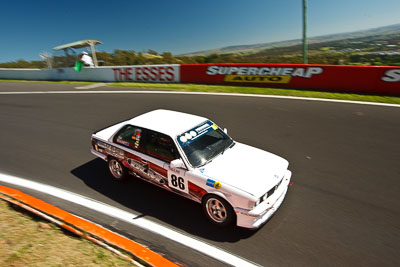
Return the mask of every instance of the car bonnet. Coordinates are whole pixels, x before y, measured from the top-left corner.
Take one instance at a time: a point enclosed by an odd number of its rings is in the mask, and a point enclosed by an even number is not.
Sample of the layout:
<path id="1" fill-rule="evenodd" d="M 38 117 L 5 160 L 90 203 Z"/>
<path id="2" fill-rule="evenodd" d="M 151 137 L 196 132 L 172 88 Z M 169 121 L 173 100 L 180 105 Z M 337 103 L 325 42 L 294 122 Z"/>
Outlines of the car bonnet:
<path id="1" fill-rule="evenodd" d="M 236 145 L 229 149 L 206 165 L 199 168 L 198 169 L 201 173 L 214 181 L 218 181 L 222 185 L 227 184 L 247 192 L 256 197 L 260 197 L 278 183 L 283 177 L 289 164 L 287 160 L 274 154 L 240 143 L 236 143 Z"/>

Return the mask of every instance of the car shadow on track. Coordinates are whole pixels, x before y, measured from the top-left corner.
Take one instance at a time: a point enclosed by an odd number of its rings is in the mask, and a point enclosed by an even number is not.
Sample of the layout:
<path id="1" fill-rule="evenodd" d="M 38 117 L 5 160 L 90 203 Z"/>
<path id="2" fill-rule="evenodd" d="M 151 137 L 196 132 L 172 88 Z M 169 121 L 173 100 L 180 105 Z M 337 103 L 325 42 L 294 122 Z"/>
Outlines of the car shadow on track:
<path id="1" fill-rule="evenodd" d="M 198 203 L 174 194 L 147 182 L 133 177 L 123 182 L 119 182 L 112 179 L 108 171 L 107 164 L 100 159 L 94 159 L 72 170 L 72 174 L 83 181 L 86 185 L 113 200 L 121 204 L 144 217 L 148 216 L 164 222 L 167 224 L 199 237 L 219 242 L 236 242 L 250 237 L 258 231 L 233 226 L 222 228 L 212 225 L 207 219 L 203 213 L 202 207 Z"/>

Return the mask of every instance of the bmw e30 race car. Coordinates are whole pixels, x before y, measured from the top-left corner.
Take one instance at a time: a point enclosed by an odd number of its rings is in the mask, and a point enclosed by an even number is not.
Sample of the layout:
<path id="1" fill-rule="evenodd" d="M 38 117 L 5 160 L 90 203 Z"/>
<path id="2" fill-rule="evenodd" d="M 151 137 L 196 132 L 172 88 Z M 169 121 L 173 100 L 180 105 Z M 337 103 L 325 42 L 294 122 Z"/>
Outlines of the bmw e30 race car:
<path id="1" fill-rule="evenodd" d="M 271 217 L 281 204 L 287 192 L 291 177 L 291 173 L 288 169 L 288 161 L 276 155 L 235 141 L 227 135 L 226 129 L 223 130 L 213 122 L 203 117 L 167 110 L 155 110 L 130 119 L 93 133 L 91 140 L 93 154 L 108 162 L 109 169 L 113 178 L 117 180 L 123 180 L 130 174 L 202 204 L 206 216 L 213 223 L 220 226 L 225 226 L 235 222 L 237 226 L 248 228 L 258 228 Z M 263 166 L 256 169 L 248 166 Z"/>

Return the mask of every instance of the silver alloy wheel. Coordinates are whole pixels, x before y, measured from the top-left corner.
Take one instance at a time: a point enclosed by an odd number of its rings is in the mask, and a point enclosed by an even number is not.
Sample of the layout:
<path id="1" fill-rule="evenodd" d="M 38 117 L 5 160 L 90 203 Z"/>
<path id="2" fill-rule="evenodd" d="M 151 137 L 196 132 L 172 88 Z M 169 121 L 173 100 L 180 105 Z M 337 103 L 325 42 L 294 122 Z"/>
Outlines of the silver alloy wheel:
<path id="1" fill-rule="evenodd" d="M 222 202 L 215 198 L 211 197 L 206 202 L 206 210 L 210 218 L 214 221 L 218 223 L 222 223 L 223 222 L 226 220 L 228 215 L 224 204 Z"/>
<path id="2" fill-rule="evenodd" d="M 111 173 L 115 178 L 120 179 L 123 175 L 123 168 L 120 163 L 120 162 L 114 159 L 111 159 L 109 164 L 109 168 Z"/>

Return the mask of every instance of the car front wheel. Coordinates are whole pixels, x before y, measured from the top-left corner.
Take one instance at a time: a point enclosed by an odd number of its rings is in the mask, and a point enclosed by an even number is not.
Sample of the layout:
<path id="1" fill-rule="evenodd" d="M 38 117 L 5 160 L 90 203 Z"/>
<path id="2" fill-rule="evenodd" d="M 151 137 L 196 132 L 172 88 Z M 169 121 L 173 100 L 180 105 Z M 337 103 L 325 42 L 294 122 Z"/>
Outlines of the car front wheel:
<path id="1" fill-rule="evenodd" d="M 206 195 L 202 202 L 204 211 L 208 219 L 214 224 L 220 226 L 226 226 L 232 223 L 235 218 L 235 214 L 232 207 L 227 201 L 220 197 L 216 195 Z"/>
<path id="2" fill-rule="evenodd" d="M 108 163 L 109 167 L 109 170 L 114 179 L 120 181 L 124 180 L 127 176 L 127 172 L 124 166 L 119 161 L 114 158 L 111 158 Z"/>

